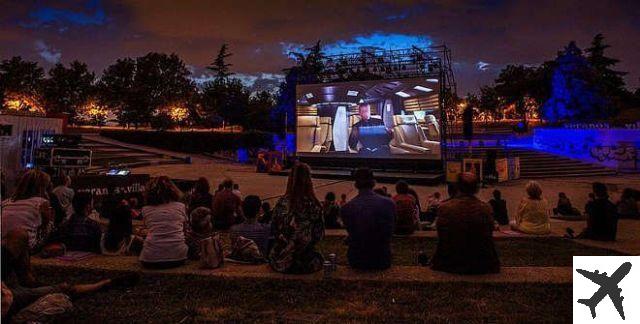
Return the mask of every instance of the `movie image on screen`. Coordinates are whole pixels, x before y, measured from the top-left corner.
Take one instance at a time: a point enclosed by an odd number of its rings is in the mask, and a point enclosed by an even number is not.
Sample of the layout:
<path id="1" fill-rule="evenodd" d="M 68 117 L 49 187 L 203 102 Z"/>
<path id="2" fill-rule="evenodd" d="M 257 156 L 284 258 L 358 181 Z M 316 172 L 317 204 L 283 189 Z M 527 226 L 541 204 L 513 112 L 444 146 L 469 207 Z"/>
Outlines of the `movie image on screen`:
<path id="1" fill-rule="evenodd" d="M 437 79 L 414 78 L 412 79 L 364 81 L 305 85 L 299 85 L 296 90 L 296 115 L 297 121 L 296 144 L 298 156 L 305 156 L 428 159 L 440 159 L 440 129 L 439 84 Z"/>

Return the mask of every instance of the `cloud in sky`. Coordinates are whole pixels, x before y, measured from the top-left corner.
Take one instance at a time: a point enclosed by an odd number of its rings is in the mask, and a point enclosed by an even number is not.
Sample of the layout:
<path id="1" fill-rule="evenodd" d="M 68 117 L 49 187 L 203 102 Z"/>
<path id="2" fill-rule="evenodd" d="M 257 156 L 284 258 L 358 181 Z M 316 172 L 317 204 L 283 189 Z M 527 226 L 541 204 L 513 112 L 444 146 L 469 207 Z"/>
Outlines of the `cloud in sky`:
<path id="1" fill-rule="evenodd" d="M 476 64 L 476 69 L 479 71 L 486 71 L 490 68 L 488 67 L 492 64 L 482 61 L 478 61 Z"/>
<path id="2" fill-rule="evenodd" d="M 91 0 L 83 7 L 84 11 L 48 6 L 44 6 L 36 8 L 29 13 L 29 20 L 22 23 L 22 26 L 29 28 L 35 28 L 43 26 L 57 25 L 61 26 L 72 25 L 84 26 L 91 25 L 101 25 L 105 23 L 107 18 L 106 14 L 101 5 L 100 0 Z M 57 29 L 62 32 L 66 30 L 63 26 Z"/>
<path id="3" fill-rule="evenodd" d="M 358 35 L 346 40 L 340 40 L 328 43 L 323 45 L 323 52 L 328 55 L 333 55 L 357 52 L 362 48 L 389 49 L 399 49 L 408 48 L 415 46 L 422 48 L 430 47 L 433 43 L 431 39 L 427 36 L 423 35 L 394 33 L 375 32 L 370 34 Z M 288 55 L 292 52 L 305 53 L 307 45 L 295 43 L 281 42 L 282 50 L 283 54 Z"/>
<path id="4" fill-rule="evenodd" d="M 62 55 L 61 52 L 56 50 L 49 46 L 42 40 L 36 40 L 34 43 L 35 48 L 39 56 L 47 62 L 53 64 L 59 63 Z"/>

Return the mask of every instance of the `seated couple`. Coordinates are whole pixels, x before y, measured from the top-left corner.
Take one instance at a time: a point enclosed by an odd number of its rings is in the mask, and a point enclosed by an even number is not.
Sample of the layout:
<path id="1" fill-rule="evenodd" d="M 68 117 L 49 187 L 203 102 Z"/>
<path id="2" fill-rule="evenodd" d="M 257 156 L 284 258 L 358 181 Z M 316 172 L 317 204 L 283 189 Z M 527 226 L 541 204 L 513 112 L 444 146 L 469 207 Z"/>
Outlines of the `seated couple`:
<path id="1" fill-rule="evenodd" d="M 500 267 L 492 236 L 494 223 L 491 206 L 475 197 L 479 187 L 478 179 L 472 174 L 463 172 L 458 179 L 458 195 L 439 205 L 437 218 L 438 244 L 431 265 L 433 270 L 464 274 L 497 273 Z M 359 169 L 354 173 L 355 185 L 359 192 L 357 196 L 342 207 L 342 215 L 348 234 L 348 261 L 352 268 L 363 270 L 381 270 L 389 268 L 392 264 L 390 247 L 396 215 L 396 208 L 392 199 L 373 193 L 375 182 L 372 171 L 368 169 Z"/>

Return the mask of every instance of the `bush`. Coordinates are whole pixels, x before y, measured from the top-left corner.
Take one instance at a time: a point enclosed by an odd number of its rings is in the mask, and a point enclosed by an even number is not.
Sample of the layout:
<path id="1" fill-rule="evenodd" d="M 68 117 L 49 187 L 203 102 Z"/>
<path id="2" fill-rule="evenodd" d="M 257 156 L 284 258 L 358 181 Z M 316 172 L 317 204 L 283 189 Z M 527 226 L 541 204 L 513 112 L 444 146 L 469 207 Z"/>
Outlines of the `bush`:
<path id="1" fill-rule="evenodd" d="M 272 139 L 273 133 L 257 131 L 248 131 L 240 133 L 206 132 L 166 132 L 162 131 L 122 130 L 101 130 L 100 135 L 120 141 L 135 144 L 155 147 L 168 150 L 189 153 L 204 153 L 202 152 L 215 153 L 229 151 L 235 151 L 239 149 L 255 150 L 261 148 L 270 148 L 273 146 Z"/>

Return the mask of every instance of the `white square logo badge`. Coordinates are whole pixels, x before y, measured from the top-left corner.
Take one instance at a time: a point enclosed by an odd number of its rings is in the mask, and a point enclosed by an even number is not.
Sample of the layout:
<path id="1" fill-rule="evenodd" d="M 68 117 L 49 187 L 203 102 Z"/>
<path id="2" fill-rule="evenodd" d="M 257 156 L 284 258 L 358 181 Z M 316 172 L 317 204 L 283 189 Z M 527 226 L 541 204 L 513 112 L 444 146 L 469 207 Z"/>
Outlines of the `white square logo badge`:
<path id="1" fill-rule="evenodd" d="M 640 323 L 640 256 L 573 256 L 573 323 Z"/>

